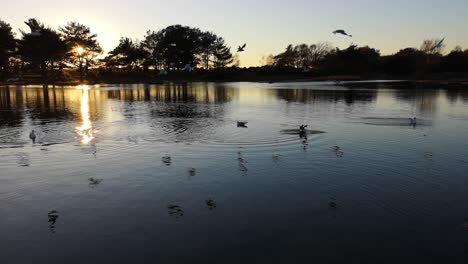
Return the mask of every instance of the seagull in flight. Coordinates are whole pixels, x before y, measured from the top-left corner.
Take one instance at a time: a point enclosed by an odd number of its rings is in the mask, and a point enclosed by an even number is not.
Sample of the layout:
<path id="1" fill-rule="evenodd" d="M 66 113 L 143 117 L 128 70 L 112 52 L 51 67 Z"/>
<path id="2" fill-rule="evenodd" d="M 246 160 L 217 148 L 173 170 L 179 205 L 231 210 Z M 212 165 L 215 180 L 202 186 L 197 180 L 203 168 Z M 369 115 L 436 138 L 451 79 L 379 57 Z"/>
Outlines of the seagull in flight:
<path id="1" fill-rule="evenodd" d="M 30 27 L 31 31 L 31 35 L 35 37 L 39 37 L 42 36 L 41 29 L 41 27 L 39 23 L 35 20 L 30 20 L 26 22 L 24 22 L 26 25 Z"/>
<path id="2" fill-rule="evenodd" d="M 239 46 L 237 52 L 244 52 L 247 44 L 246 43 L 242 46 Z"/>
<path id="3" fill-rule="evenodd" d="M 351 37 L 353 36 L 348 34 L 348 32 L 347 34 L 345 30 L 340 29 L 338 30 L 333 31 L 333 34 L 339 34 Z"/>
<path id="4" fill-rule="evenodd" d="M 442 48 L 443 43 L 445 40 L 445 38 L 442 39 L 442 40 L 435 45 L 433 45 L 435 46 L 431 49 L 434 50 Z"/>

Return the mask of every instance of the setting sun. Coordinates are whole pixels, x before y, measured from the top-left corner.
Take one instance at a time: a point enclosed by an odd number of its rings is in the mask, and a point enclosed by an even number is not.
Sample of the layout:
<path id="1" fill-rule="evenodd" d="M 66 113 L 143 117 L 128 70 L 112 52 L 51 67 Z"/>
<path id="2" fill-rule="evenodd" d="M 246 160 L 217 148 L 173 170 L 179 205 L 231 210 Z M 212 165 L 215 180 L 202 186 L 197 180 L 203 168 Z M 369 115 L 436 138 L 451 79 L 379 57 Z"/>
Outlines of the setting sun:
<path id="1" fill-rule="evenodd" d="M 80 56 L 85 52 L 85 49 L 80 46 L 79 46 L 75 48 L 75 52 Z"/>

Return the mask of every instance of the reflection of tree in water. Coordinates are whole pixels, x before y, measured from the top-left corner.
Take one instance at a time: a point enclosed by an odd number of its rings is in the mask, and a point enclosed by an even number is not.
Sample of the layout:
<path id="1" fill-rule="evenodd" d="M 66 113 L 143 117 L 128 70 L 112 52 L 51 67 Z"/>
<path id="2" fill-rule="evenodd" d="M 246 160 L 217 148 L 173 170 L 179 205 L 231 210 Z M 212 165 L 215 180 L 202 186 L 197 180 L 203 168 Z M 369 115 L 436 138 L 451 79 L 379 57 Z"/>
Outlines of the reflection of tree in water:
<path id="1" fill-rule="evenodd" d="M 0 88 L 0 125 L 4 127 L 4 125 L 13 127 L 22 124 L 23 114 L 21 110 L 23 107 L 23 103 L 22 96 L 19 89 L 11 89 L 8 87 Z"/>
<path id="2" fill-rule="evenodd" d="M 468 102 L 468 87 L 465 87 L 463 88 L 458 89 L 454 88 L 445 90 L 447 98 L 451 103 L 455 103 L 459 100 L 461 100 L 465 102 Z"/>
<path id="3" fill-rule="evenodd" d="M 400 90 L 396 90 L 395 97 L 400 101 L 406 101 L 414 106 L 419 113 L 424 114 L 433 114 L 437 112 L 438 108 L 437 101 L 440 96 L 440 90 L 434 89 L 402 89 Z"/>
<path id="4" fill-rule="evenodd" d="M 41 89 L 35 89 L 32 93 L 28 93 L 27 97 L 31 96 L 31 94 L 34 94 L 35 103 L 31 104 L 28 100 L 28 106 L 31 119 L 36 121 L 40 124 L 47 124 L 50 122 L 55 122 L 58 120 L 74 120 L 78 118 L 66 107 L 65 98 L 65 91 L 63 88 L 59 89 L 54 87 L 50 88 L 47 86 L 45 86 Z"/>
<path id="5" fill-rule="evenodd" d="M 377 96 L 377 90 L 323 90 L 301 89 L 280 89 L 276 91 L 278 98 L 282 99 L 288 102 L 298 102 L 302 103 L 319 102 L 336 102 L 343 101 L 350 106 L 356 102 L 370 103 L 376 100 Z"/>
<path id="6" fill-rule="evenodd" d="M 209 104 L 216 103 L 214 104 L 224 103 L 230 101 L 233 93 L 237 93 L 239 89 L 228 89 L 222 84 L 199 84 L 175 83 L 177 84 L 169 83 L 164 85 L 133 85 L 125 87 L 118 90 L 111 90 L 107 91 L 107 97 L 110 99 L 115 99 L 127 102 L 144 101 L 149 101 L 163 103 L 188 103 Z"/>

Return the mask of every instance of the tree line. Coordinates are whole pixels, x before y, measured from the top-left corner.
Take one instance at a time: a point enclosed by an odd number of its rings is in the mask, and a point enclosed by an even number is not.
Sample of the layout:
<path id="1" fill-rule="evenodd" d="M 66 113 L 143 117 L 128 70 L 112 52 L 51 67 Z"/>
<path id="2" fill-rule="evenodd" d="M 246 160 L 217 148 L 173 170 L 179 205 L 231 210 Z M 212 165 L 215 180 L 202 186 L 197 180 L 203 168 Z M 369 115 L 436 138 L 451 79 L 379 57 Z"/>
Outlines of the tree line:
<path id="1" fill-rule="evenodd" d="M 198 28 L 178 25 L 173 25 L 158 31 L 148 31 L 144 39 L 140 41 L 125 37 L 121 38 L 118 45 L 104 57 L 102 48 L 97 39 L 97 34 L 93 34 L 89 27 L 77 22 L 70 22 L 56 30 L 46 26 L 37 19 L 32 18 L 24 23 L 30 28 L 29 32 L 20 31 L 21 35 L 18 39 L 9 24 L 0 19 L 0 79 L 5 79 L 11 76 L 20 76 L 26 73 L 38 73 L 44 82 L 65 78 L 70 69 L 75 69 L 82 81 L 88 77 L 91 69 L 102 71 L 118 71 L 123 73 L 157 71 L 162 69 L 167 70 L 179 70 L 189 67 L 197 67 L 205 69 L 223 68 L 233 63 L 234 58 L 224 39 L 212 32 L 203 31 Z"/>
<path id="2" fill-rule="evenodd" d="M 395 76 L 408 76 L 420 74 L 441 73 L 468 73 L 468 49 L 464 50 L 459 46 L 456 47 L 446 55 L 443 55 L 445 45 L 436 45 L 442 42 L 440 39 L 430 39 L 423 42 L 420 48 L 408 48 L 402 49 L 396 53 L 391 55 L 382 56 L 379 50 L 366 46 L 351 45 L 345 49 L 333 48 L 329 43 L 320 43 L 311 45 L 303 44 L 294 46 L 290 44 L 282 53 L 264 58 L 263 64 L 263 68 L 271 71 L 284 72 L 295 72 L 293 71 L 313 72 L 319 75 L 352 74 L 375 74 L 380 73 Z"/>
<path id="3" fill-rule="evenodd" d="M 468 50 L 457 47 L 444 56 L 444 45 L 438 45 L 442 41 L 437 39 L 425 40 L 419 48 L 405 48 L 392 55 L 383 56 L 378 49 L 365 46 L 350 45 L 347 49 L 334 48 L 330 43 L 290 45 L 281 53 L 264 57 L 262 61 L 263 66 L 240 69 L 238 60 L 223 38 L 211 32 L 188 26 L 173 25 L 157 31 L 149 30 L 141 41 L 125 37 L 121 38 L 117 46 L 105 55 L 101 46 L 97 40 L 97 34 L 92 33 L 90 28 L 78 22 L 70 22 L 56 29 L 46 26 L 37 19 L 32 18 L 25 22 L 30 31 L 20 31 L 20 36 L 15 36 L 10 25 L 0 19 L 0 80 L 25 76 L 36 76 L 44 82 L 59 80 L 81 79 L 81 81 L 96 77 L 112 74 L 117 75 L 129 75 L 137 73 L 156 75 L 162 71 L 179 71 L 193 68 L 200 72 L 221 72 L 226 76 L 244 70 L 270 74 L 289 73 L 306 73 L 312 76 L 343 75 L 349 74 L 358 75 L 386 74 L 393 76 L 407 76 L 442 72 L 461 73 L 468 73 Z"/>

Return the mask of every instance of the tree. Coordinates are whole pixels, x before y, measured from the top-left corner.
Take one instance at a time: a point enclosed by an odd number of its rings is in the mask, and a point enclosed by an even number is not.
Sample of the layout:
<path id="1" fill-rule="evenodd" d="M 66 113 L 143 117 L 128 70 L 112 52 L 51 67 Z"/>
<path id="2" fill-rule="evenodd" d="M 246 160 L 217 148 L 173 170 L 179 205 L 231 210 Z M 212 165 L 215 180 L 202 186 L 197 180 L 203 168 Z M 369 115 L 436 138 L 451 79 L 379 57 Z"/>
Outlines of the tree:
<path id="1" fill-rule="evenodd" d="M 126 68 L 129 73 L 133 70 L 137 70 L 141 68 L 147 55 L 140 42 L 131 39 L 127 37 L 120 39 L 118 46 L 111 51 L 110 51 L 108 56 L 104 60 L 107 67 L 112 68 Z"/>
<path id="2" fill-rule="evenodd" d="M 423 70 L 426 66 L 427 56 L 423 51 L 413 48 L 407 48 L 401 50 L 394 55 L 388 56 L 382 58 L 382 62 L 384 70 L 389 73 L 396 74 L 407 75 L 416 73 Z"/>
<path id="3" fill-rule="evenodd" d="M 199 54 L 202 49 L 200 48 L 201 44 L 201 32 L 199 29 L 178 25 L 173 25 L 161 30 L 157 32 L 151 31 L 147 32 L 143 45 L 147 51 L 151 54 L 151 59 L 153 63 L 157 62 L 161 67 L 179 70 L 183 68 L 188 64 L 195 66 L 198 64 L 197 54 Z"/>
<path id="4" fill-rule="evenodd" d="M 183 68 L 188 64 L 195 68 L 199 64 L 205 69 L 212 67 L 224 67 L 231 63 L 232 55 L 229 47 L 226 46 L 224 39 L 211 32 L 204 32 L 199 29 L 186 26 L 177 25 L 173 25 L 159 31 L 148 31 L 142 44 L 149 56 L 147 59 L 148 63 L 158 69 L 162 68 L 179 70 Z"/>
<path id="5" fill-rule="evenodd" d="M 367 46 L 363 47 L 359 47 L 355 45 L 350 45 L 347 49 L 343 50 L 338 49 L 334 52 L 332 52 L 326 56 L 321 64 L 321 68 L 326 72 L 332 74 L 366 74 L 374 72 L 377 70 L 380 57 L 380 52 L 373 48 Z"/>
<path id="6" fill-rule="evenodd" d="M 63 37 L 68 46 L 71 51 L 68 57 L 68 62 L 75 66 L 79 68 L 80 74 L 80 79 L 82 82 L 86 74 L 87 75 L 89 68 L 95 65 L 97 61 L 97 57 L 103 53 L 103 51 L 100 45 L 97 40 L 97 34 L 91 34 L 90 28 L 84 25 L 77 22 L 68 22 L 66 26 L 58 28 L 63 35 Z"/>
<path id="7" fill-rule="evenodd" d="M 274 57 L 275 62 L 275 66 L 282 67 L 296 67 L 297 56 L 297 52 L 295 48 L 290 43 L 284 52 L 279 54 Z"/>
<path id="8" fill-rule="evenodd" d="M 468 71 L 468 50 L 464 52 L 461 47 L 457 46 L 455 49 L 451 51 L 448 55 L 444 57 L 442 65 L 444 65 L 442 67 L 444 71 L 455 72 L 464 72 Z"/>
<path id="9" fill-rule="evenodd" d="M 218 36 L 211 32 L 200 32 L 199 35 L 199 44 L 197 52 L 204 69 L 209 69 L 210 64 L 211 56 L 214 55 L 214 50 L 215 46 L 214 45 L 218 40 Z"/>
<path id="10" fill-rule="evenodd" d="M 213 63 L 215 68 L 223 68 L 232 63 L 233 63 L 234 59 L 230 49 L 230 47 L 227 47 L 223 38 L 222 37 L 218 37 L 212 46 L 214 47 L 212 48 L 214 59 Z"/>
<path id="11" fill-rule="evenodd" d="M 327 43 L 319 43 L 311 45 L 303 44 L 294 46 L 290 44 L 286 49 L 286 51 L 274 57 L 274 62 L 275 66 L 282 67 L 298 68 L 307 67 L 305 68 L 313 67 L 317 67 L 320 61 L 324 59 L 326 55 L 330 53 L 332 49 L 331 45 Z"/>
<path id="12" fill-rule="evenodd" d="M 9 66 L 9 60 L 13 55 L 15 51 L 16 47 L 16 43 L 12 29 L 10 25 L 4 21 L 0 20 L 0 74 L 0 78 L 5 78 L 7 74 Z"/>
<path id="13" fill-rule="evenodd" d="M 62 39 L 60 34 L 51 28 L 47 28 L 36 19 L 29 19 L 29 21 L 24 23 L 31 28 L 31 33 L 22 32 L 22 38 L 19 42 L 19 53 L 22 60 L 29 63 L 34 66 L 39 66 L 41 70 L 41 74 L 44 82 L 47 82 L 47 68 L 49 67 L 51 72 L 53 73 L 56 61 L 57 62 L 63 61 L 68 50 L 67 45 Z"/>
<path id="14" fill-rule="evenodd" d="M 333 49 L 333 47 L 328 43 L 324 42 L 320 42 L 320 43 L 310 45 L 309 50 L 310 57 L 309 62 L 310 60 L 309 65 L 313 67 L 317 67 L 322 60 L 329 54 L 330 54 Z"/>
<path id="15" fill-rule="evenodd" d="M 260 65 L 265 66 L 273 66 L 275 62 L 274 56 L 271 53 L 270 55 L 264 56 L 263 55 L 261 59 L 260 60 Z"/>

